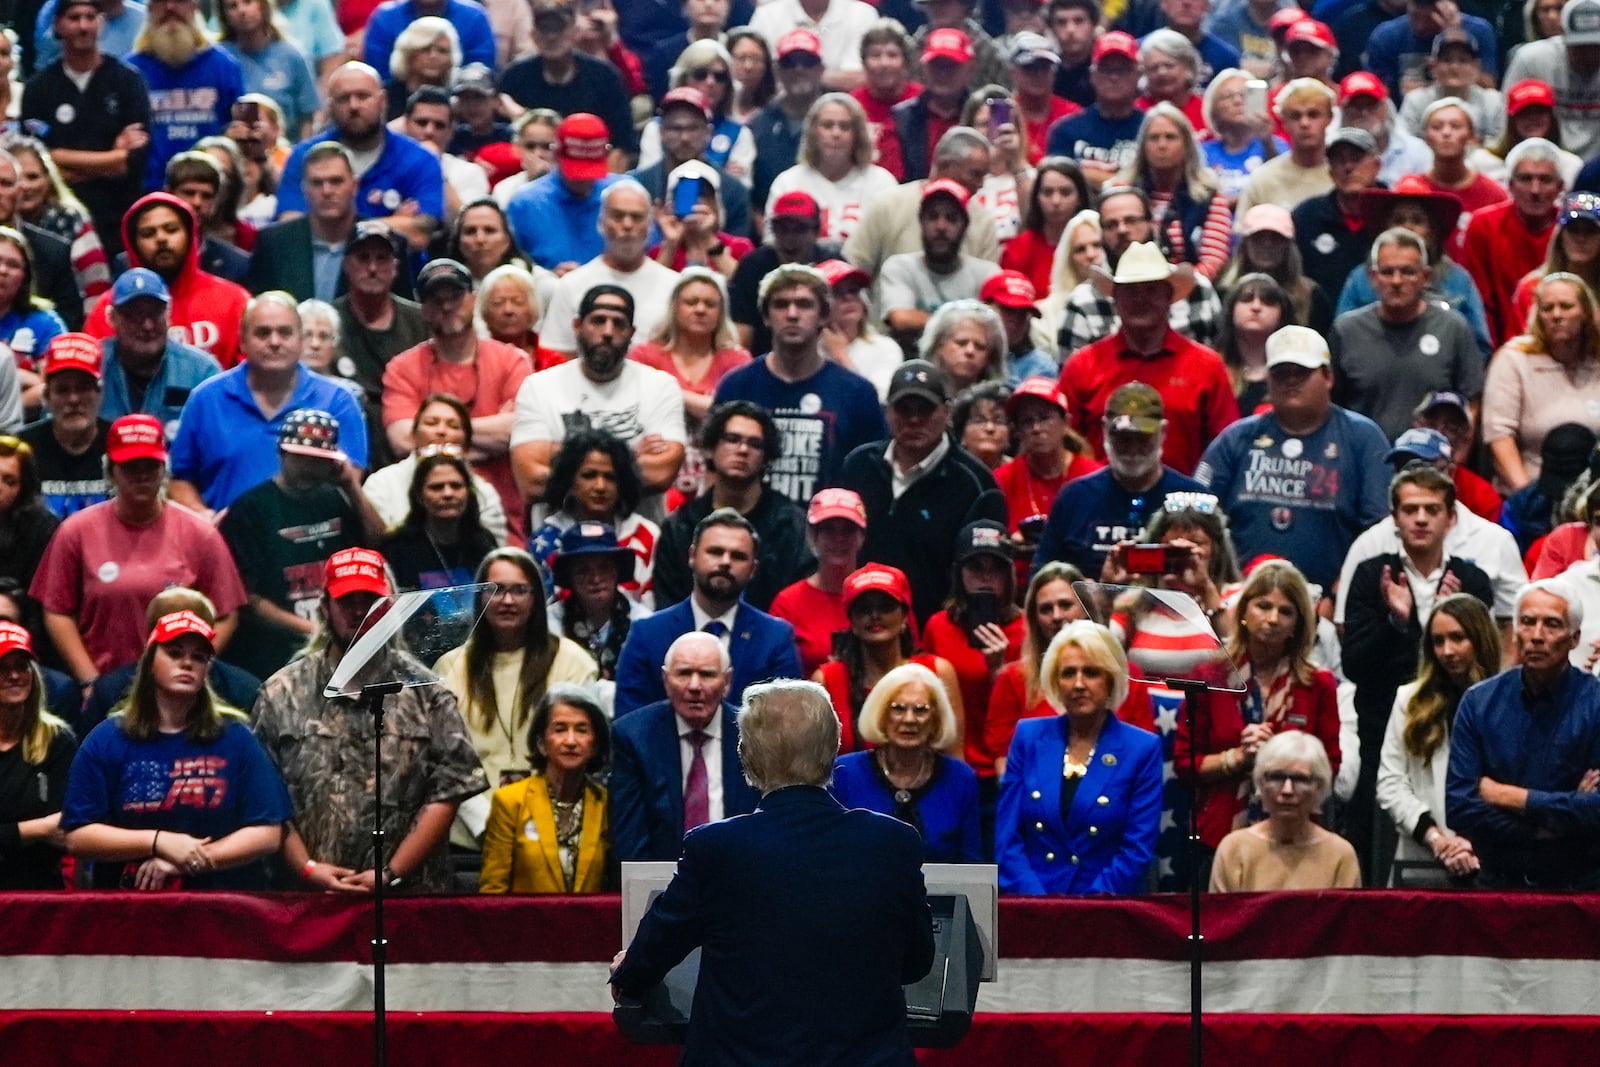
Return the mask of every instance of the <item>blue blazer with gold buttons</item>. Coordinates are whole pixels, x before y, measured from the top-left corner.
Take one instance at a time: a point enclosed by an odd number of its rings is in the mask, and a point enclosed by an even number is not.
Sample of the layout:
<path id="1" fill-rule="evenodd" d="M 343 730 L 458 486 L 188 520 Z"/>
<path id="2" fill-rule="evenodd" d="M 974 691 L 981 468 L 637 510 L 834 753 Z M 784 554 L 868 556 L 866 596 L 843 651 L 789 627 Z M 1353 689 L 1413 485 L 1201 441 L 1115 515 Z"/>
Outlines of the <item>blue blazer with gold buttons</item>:
<path id="1" fill-rule="evenodd" d="M 1063 716 L 1019 721 L 1009 752 L 997 809 L 995 843 L 1001 892 L 1024 895 L 1065 894 L 1130 894 L 1141 890 L 1152 862 L 1159 826 L 1163 786 L 1161 743 L 1157 736 L 1111 716 L 1105 722 L 1084 778 L 1080 781 L 1064 825 L 1060 809 L 1067 726 Z"/>

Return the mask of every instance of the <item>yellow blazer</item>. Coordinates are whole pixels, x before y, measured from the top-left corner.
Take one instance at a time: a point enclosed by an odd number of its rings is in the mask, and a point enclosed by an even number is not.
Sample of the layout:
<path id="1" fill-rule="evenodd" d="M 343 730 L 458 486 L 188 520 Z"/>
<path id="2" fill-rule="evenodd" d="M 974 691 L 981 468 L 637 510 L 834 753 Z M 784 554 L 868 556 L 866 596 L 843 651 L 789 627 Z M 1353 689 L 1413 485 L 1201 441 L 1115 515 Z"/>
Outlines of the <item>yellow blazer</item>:
<path id="1" fill-rule="evenodd" d="M 562 893 L 567 892 L 559 860 L 554 810 L 543 774 L 537 774 L 500 788 L 493 795 L 483 843 L 480 892 L 487 894 L 524 893 Z M 573 892 L 581 893 L 601 892 L 604 888 L 608 827 L 606 791 L 593 781 L 585 783 L 583 816 Z"/>

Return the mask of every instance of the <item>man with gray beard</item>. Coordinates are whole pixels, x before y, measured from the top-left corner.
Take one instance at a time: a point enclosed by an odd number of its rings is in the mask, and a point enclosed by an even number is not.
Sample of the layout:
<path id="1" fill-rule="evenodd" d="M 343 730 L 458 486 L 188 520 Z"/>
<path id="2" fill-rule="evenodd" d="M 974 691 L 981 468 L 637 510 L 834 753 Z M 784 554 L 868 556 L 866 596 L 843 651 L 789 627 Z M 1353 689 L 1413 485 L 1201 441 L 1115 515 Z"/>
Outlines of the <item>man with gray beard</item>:
<path id="1" fill-rule="evenodd" d="M 149 0 L 146 24 L 126 62 L 142 75 L 149 88 L 150 114 L 149 139 L 144 188 L 162 189 L 168 160 L 204 137 L 224 134 L 234 102 L 243 94 L 242 71 L 238 61 L 222 49 L 214 47 L 202 29 L 198 14 L 199 0 Z"/>
<path id="2" fill-rule="evenodd" d="M 1149 518 L 1161 509 L 1168 494 L 1203 491 L 1199 483 L 1160 462 L 1167 426 L 1162 398 L 1156 388 L 1141 382 L 1129 382 L 1111 393 L 1103 419 L 1107 467 L 1068 482 L 1054 499 L 1034 558 L 1033 571 L 1057 559 L 1072 564 L 1089 577 L 1101 576 L 1114 546 L 1123 541 L 1141 541 Z"/>

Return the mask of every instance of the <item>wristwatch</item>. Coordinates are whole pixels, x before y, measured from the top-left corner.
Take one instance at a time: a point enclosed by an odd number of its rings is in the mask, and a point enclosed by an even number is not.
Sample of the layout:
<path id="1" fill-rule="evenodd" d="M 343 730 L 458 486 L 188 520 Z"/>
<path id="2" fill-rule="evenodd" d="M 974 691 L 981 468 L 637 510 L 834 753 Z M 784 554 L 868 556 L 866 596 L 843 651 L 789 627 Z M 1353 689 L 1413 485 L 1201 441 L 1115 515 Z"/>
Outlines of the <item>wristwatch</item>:
<path id="1" fill-rule="evenodd" d="M 401 886 L 403 879 L 395 873 L 392 867 L 386 864 L 381 871 L 385 888 L 395 888 Z"/>

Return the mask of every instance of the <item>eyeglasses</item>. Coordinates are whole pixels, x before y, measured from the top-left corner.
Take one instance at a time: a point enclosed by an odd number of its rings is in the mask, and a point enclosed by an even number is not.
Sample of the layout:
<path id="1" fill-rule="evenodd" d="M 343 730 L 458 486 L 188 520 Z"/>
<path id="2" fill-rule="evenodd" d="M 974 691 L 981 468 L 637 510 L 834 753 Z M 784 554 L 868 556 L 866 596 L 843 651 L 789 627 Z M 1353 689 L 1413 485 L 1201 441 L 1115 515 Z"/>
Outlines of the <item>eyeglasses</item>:
<path id="1" fill-rule="evenodd" d="M 898 702 L 891 702 L 888 706 L 889 714 L 899 716 L 909 716 L 915 718 L 921 718 L 931 715 L 933 707 L 927 703 L 909 704 Z"/>
<path id="2" fill-rule="evenodd" d="M 741 435 L 733 432 L 723 432 L 719 438 L 719 443 L 736 448 L 742 446 L 747 447 L 756 452 L 765 452 L 765 441 L 761 437 Z"/>
<path id="3" fill-rule="evenodd" d="M 496 596 L 503 596 L 510 599 L 521 599 L 529 597 L 534 593 L 534 587 L 525 583 L 498 585 L 494 594 Z"/>
<path id="4" fill-rule="evenodd" d="M 973 416 L 967 420 L 967 425 L 981 428 L 1000 429 L 1006 429 L 1009 425 L 1005 416 Z M 1018 426 L 1023 425 L 1019 420 Z"/>
<path id="5" fill-rule="evenodd" d="M 417 459 L 424 460 L 440 456 L 461 459 L 465 453 L 461 445 L 453 443 L 430 443 L 417 451 Z"/>
<path id="6" fill-rule="evenodd" d="M 688 73 L 688 81 L 701 81 L 710 80 L 725 84 L 729 82 L 731 77 L 729 71 L 705 67 L 693 68 Z"/>
<path id="7" fill-rule="evenodd" d="M 1315 784 L 1315 780 L 1311 775 L 1306 774 L 1278 771 L 1270 771 L 1264 773 L 1262 777 L 1265 784 L 1279 789 L 1287 783 L 1297 790 L 1308 790 Z"/>

